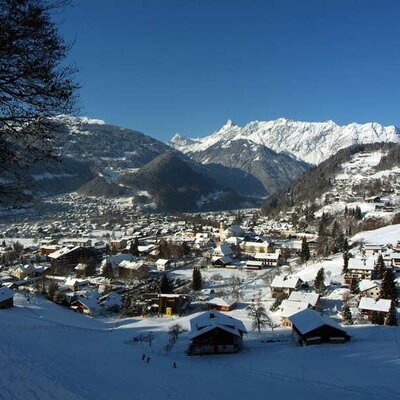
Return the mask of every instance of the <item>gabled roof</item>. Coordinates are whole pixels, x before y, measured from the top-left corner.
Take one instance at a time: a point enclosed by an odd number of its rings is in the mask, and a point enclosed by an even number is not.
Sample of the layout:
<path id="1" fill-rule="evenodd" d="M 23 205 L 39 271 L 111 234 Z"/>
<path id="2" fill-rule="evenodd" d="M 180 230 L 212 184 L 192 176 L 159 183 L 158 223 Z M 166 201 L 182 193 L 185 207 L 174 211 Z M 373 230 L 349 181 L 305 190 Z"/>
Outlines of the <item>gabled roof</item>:
<path id="1" fill-rule="evenodd" d="M 373 257 L 369 257 L 367 258 L 350 258 L 348 264 L 348 269 L 364 270 L 368 271 L 372 271 L 374 270 L 375 262 L 375 258 Z"/>
<path id="2" fill-rule="evenodd" d="M 371 289 L 380 286 L 380 282 L 375 281 L 366 279 L 359 281 L 359 288 L 360 292 L 363 292 Z"/>
<path id="3" fill-rule="evenodd" d="M 284 300 L 283 300 L 279 308 L 281 317 L 289 317 L 299 312 L 300 311 L 307 309 L 309 305 L 307 302 L 298 301 L 294 301 L 286 299 Z"/>
<path id="4" fill-rule="evenodd" d="M 288 300 L 300 302 L 306 302 L 309 306 L 314 307 L 317 305 L 320 295 L 314 292 L 296 292 L 296 291 L 291 293 L 288 299 Z"/>
<path id="5" fill-rule="evenodd" d="M 77 249 L 81 249 L 81 247 L 77 246 L 72 248 L 66 247 L 64 247 L 56 251 L 49 254 L 48 257 L 52 259 L 57 259 L 64 255 L 68 254 L 77 250 Z"/>
<path id="6" fill-rule="evenodd" d="M 219 306 L 230 307 L 237 303 L 235 302 L 237 301 L 230 299 L 224 299 L 219 297 L 215 297 L 208 301 L 207 300 L 207 304 Z"/>
<path id="7" fill-rule="evenodd" d="M 279 259 L 280 255 L 279 253 L 256 253 L 254 257 L 255 259 L 264 260 L 275 260 L 275 261 Z"/>
<path id="8" fill-rule="evenodd" d="M 304 335 L 316 329 L 326 325 L 334 328 L 346 333 L 341 327 L 340 325 L 330 318 L 321 315 L 316 311 L 308 308 L 289 317 L 289 319 L 299 332 Z"/>
<path id="9" fill-rule="evenodd" d="M 289 277 L 283 276 L 285 277 L 280 276 L 276 276 L 273 281 L 271 285 L 274 288 L 287 288 L 294 289 L 303 281 L 298 277 Z"/>
<path id="10" fill-rule="evenodd" d="M 376 301 L 372 298 L 366 297 L 362 297 L 359 304 L 358 308 L 362 310 L 374 311 L 385 312 L 389 312 L 391 304 L 391 300 L 385 299 L 380 299 Z"/>
<path id="11" fill-rule="evenodd" d="M 242 333 L 246 333 L 247 331 L 242 321 L 217 311 L 208 311 L 190 320 L 191 330 L 192 331 L 191 336 L 192 338 L 199 335 L 196 333 L 203 334 L 205 331 L 205 327 L 206 329 L 218 327 L 226 330 L 230 329 L 233 333 L 234 331 L 238 336 Z"/>

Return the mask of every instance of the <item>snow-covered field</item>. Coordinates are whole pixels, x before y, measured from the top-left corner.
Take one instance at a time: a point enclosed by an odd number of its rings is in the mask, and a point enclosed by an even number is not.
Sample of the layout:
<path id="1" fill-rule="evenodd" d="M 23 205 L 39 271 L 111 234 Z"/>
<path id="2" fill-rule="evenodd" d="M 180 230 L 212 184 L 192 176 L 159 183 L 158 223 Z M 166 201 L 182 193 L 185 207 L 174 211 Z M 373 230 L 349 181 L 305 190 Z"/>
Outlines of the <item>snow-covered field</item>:
<path id="1" fill-rule="evenodd" d="M 0 311 L 0 399 L 42 399 L 133 399 L 137 400 L 146 399 L 226 399 L 269 398 L 286 400 L 289 396 L 298 399 L 398 399 L 400 395 L 399 371 L 400 363 L 400 328 L 363 326 L 347 328 L 353 337 L 352 342 L 341 345 L 325 345 L 305 347 L 297 347 L 292 342 L 274 343 L 262 343 L 260 339 L 266 335 L 249 334 L 245 341 L 247 349 L 240 354 L 196 357 L 189 357 L 184 352 L 188 344 L 187 334 L 182 335 L 172 352 L 167 355 L 163 349 L 168 338 L 166 332 L 171 324 L 178 322 L 188 329 L 190 316 L 177 319 L 159 318 L 115 320 L 90 318 L 59 307 L 39 297 L 34 297 L 29 305 L 21 295 L 16 295 L 16 307 Z M 133 336 L 151 331 L 156 334 L 151 348 L 146 343 L 126 344 Z M 248 325 L 245 310 L 239 309 L 232 314 L 238 316 Z M 142 354 L 150 355 L 150 363 L 141 361 Z M 171 367 L 174 361 L 178 364 L 176 369 Z"/>
<path id="2" fill-rule="evenodd" d="M 395 225 L 391 225 L 381 228 L 374 230 L 369 231 L 361 232 L 355 235 L 351 240 L 352 243 L 358 242 L 362 242 L 366 244 L 383 244 L 381 245 L 391 244 L 396 245 L 399 240 L 400 242 L 400 223 Z"/>

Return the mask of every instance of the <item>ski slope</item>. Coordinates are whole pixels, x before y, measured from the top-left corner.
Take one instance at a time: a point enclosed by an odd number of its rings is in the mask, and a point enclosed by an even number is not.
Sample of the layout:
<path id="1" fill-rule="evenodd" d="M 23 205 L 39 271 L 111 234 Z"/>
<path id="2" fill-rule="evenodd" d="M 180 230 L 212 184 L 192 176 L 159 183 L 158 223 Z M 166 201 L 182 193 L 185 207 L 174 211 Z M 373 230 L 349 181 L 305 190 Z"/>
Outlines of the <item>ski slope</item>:
<path id="1" fill-rule="evenodd" d="M 363 326 L 348 328 L 354 340 L 347 344 L 298 347 L 291 342 L 275 343 L 262 343 L 260 339 L 266 336 L 265 332 L 260 336 L 252 331 L 245 340 L 247 349 L 240 354 L 196 357 L 187 357 L 184 352 L 188 344 L 187 333 L 181 336 L 173 351 L 167 355 L 163 349 L 169 337 L 166 332 L 171 324 L 178 322 L 188 328 L 190 316 L 175 319 L 161 318 L 115 320 L 111 319 L 92 319 L 57 306 L 40 297 L 33 297 L 28 304 L 19 293 L 16 297 L 16 307 L 0 311 L 0 400 L 58 399 L 67 400 L 102 399 L 202 400 L 206 398 L 221 400 L 260 398 L 286 399 L 290 396 L 300 400 L 313 398 L 322 400 L 345 399 L 400 399 L 399 369 L 400 361 L 399 328 Z M 147 343 L 126 344 L 131 337 L 151 331 L 156 334 L 151 349 Z M 142 354 L 150 355 L 150 363 L 141 361 Z M 233 315 L 245 316 L 245 310 L 238 309 Z M 178 364 L 176 369 L 171 367 L 174 361 Z"/>

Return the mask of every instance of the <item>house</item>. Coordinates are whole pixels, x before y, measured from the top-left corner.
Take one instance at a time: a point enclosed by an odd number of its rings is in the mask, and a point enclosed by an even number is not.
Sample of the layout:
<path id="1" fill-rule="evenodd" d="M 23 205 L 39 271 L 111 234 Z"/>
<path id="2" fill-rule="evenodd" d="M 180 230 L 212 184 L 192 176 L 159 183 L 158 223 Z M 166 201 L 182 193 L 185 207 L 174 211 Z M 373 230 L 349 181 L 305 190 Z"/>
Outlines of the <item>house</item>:
<path id="1" fill-rule="evenodd" d="M 171 267 L 171 263 L 170 260 L 166 259 L 161 259 L 161 258 L 157 260 L 156 263 L 157 270 L 160 272 L 164 272 L 165 271 Z"/>
<path id="2" fill-rule="evenodd" d="M 121 308 L 123 304 L 122 297 L 121 295 L 115 292 L 111 292 L 101 297 L 99 301 L 100 306 L 107 310 L 117 311 Z"/>
<path id="3" fill-rule="evenodd" d="M 255 242 L 257 241 L 243 241 L 240 245 L 240 249 L 242 253 L 252 255 L 256 253 L 268 253 L 271 249 L 271 245 L 269 241 Z"/>
<path id="4" fill-rule="evenodd" d="M 158 310 L 159 314 L 174 315 L 172 314 L 181 315 L 191 303 L 191 297 L 187 295 L 179 294 L 158 294 Z"/>
<path id="5" fill-rule="evenodd" d="M 145 262 L 141 260 L 135 261 L 130 261 L 124 260 L 119 263 L 117 267 L 113 267 L 116 274 L 120 279 L 139 279 L 137 280 L 143 279 L 147 277 L 149 272 L 149 267 Z"/>
<path id="6" fill-rule="evenodd" d="M 381 253 L 383 249 L 383 245 L 367 244 L 366 243 L 363 247 L 364 252 L 366 257 L 371 257 L 375 255 L 377 255 Z"/>
<path id="7" fill-rule="evenodd" d="M 217 297 L 216 297 L 208 301 L 207 302 L 208 308 L 212 310 L 223 311 L 230 311 L 235 308 L 236 304 L 236 301 L 231 299 L 230 300 Z"/>
<path id="8" fill-rule="evenodd" d="M 264 267 L 278 267 L 281 263 L 281 256 L 280 252 L 277 252 L 273 253 L 256 253 L 253 258 L 257 261 L 262 261 Z"/>
<path id="9" fill-rule="evenodd" d="M 359 287 L 360 293 L 358 294 L 362 297 L 369 297 L 378 300 L 380 296 L 380 282 L 371 280 L 361 280 L 359 283 Z"/>
<path id="10" fill-rule="evenodd" d="M 319 307 L 319 305 L 320 295 L 314 292 L 299 292 L 295 291 L 290 294 L 288 300 L 293 301 L 303 302 L 307 303 L 309 308 L 315 309 Z"/>
<path id="11" fill-rule="evenodd" d="M 244 268 L 248 270 L 259 270 L 263 268 L 264 267 L 264 263 L 263 261 L 249 260 L 247 260 Z"/>
<path id="12" fill-rule="evenodd" d="M 97 292 L 92 292 L 86 295 L 79 295 L 77 299 L 71 303 L 71 308 L 76 311 L 88 315 L 96 315 L 100 313 L 101 307 L 98 302 L 99 298 Z"/>
<path id="13" fill-rule="evenodd" d="M 88 268 L 87 264 L 83 263 L 78 263 L 74 269 L 74 270 L 76 273 L 77 277 L 82 277 L 86 275 L 86 270 L 87 272 Z"/>
<path id="14" fill-rule="evenodd" d="M 307 345 L 325 343 L 342 343 L 350 340 L 350 336 L 346 331 L 341 328 L 341 326 L 331 319 L 320 315 L 317 311 L 307 308 L 289 317 L 290 323 L 291 321 L 294 336 L 301 345 Z"/>
<path id="15" fill-rule="evenodd" d="M 220 257 L 218 256 L 213 256 L 211 260 L 211 264 L 216 267 L 221 267 L 221 268 L 225 267 L 233 262 L 233 259 L 229 256 Z"/>
<path id="16" fill-rule="evenodd" d="M 375 300 L 374 298 L 366 297 L 361 297 L 358 307 L 362 314 L 368 318 L 371 322 L 373 313 L 376 312 L 382 313 L 385 318 L 390 310 L 392 300 L 387 299 L 383 299 Z"/>
<path id="17" fill-rule="evenodd" d="M 348 272 L 344 275 L 344 280 L 346 284 L 351 284 L 353 280 L 371 279 L 374 271 L 375 263 L 375 257 L 363 258 L 350 258 L 348 262 Z"/>
<path id="18" fill-rule="evenodd" d="M 272 293 L 272 297 L 275 298 L 281 295 L 285 296 L 287 298 L 294 291 L 300 289 L 303 282 L 300 278 L 296 277 L 280 276 L 276 276 L 271 284 Z"/>
<path id="19" fill-rule="evenodd" d="M 191 343 L 188 350 L 188 354 L 192 355 L 211 354 L 218 354 L 235 353 L 241 350 L 243 346 L 243 334 L 247 332 L 243 322 L 235 318 L 226 315 L 217 311 L 208 311 L 190 320 L 191 329 L 190 336 Z"/>
<path id="20" fill-rule="evenodd" d="M 33 264 L 28 263 L 30 264 L 19 265 L 13 270 L 12 275 L 19 279 L 23 279 L 29 276 L 34 276 L 35 274 L 35 269 L 33 265 Z"/>
<path id="21" fill-rule="evenodd" d="M 289 318 L 290 317 L 300 311 L 307 309 L 310 305 L 306 302 L 300 301 L 295 301 L 287 299 L 284 299 L 279 307 L 279 314 L 281 318 L 281 322 L 282 326 L 288 327 L 292 327 L 292 324 Z"/>
<path id="22" fill-rule="evenodd" d="M 222 243 L 221 245 L 217 246 L 214 250 L 214 256 L 217 257 L 233 257 L 234 252 L 233 251 L 231 247 L 228 243 Z"/>
<path id="23" fill-rule="evenodd" d="M 10 289 L 10 288 L 6 286 L 2 286 L 1 288 L 0 286 L 0 309 L 4 309 L 13 307 L 13 303 L 14 291 Z"/>
<path id="24" fill-rule="evenodd" d="M 80 279 L 71 277 L 68 277 L 65 282 L 64 284 L 67 288 L 71 290 L 76 291 L 80 290 L 81 288 L 89 283 L 88 280 L 84 279 Z"/>

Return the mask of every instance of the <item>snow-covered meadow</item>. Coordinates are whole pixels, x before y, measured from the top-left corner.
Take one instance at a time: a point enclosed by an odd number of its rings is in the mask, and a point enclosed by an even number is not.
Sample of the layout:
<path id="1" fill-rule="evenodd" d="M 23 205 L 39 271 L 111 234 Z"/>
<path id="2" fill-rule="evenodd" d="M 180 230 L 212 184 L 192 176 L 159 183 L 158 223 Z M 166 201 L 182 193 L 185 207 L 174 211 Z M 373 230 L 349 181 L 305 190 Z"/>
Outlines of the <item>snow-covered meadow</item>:
<path id="1" fill-rule="evenodd" d="M 252 332 L 245 338 L 246 350 L 236 355 L 195 356 L 190 357 L 185 354 L 188 343 L 188 333 L 183 334 L 172 351 L 168 355 L 163 349 L 168 340 L 167 329 L 174 323 L 178 322 L 188 329 L 190 317 L 175 318 L 123 319 L 119 320 L 90 318 L 58 306 L 39 297 L 33 297 L 30 304 L 19 293 L 16 297 L 16 307 L 0 312 L 0 399 L 42 399 L 157 399 L 237 399 L 270 397 L 276 399 L 287 399 L 289 395 L 300 399 L 398 399 L 400 395 L 399 375 L 400 359 L 400 328 L 363 326 L 347 328 L 354 339 L 348 344 L 299 347 L 290 341 L 290 330 L 280 330 L 289 341 L 274 343 L 262 342 L 269 334 L 258 335 Z M 133 337 L 150 331 L 154 332 L 155 338 L 151 348 L 145 343 L 126 344 Z M 233 315 L 242 317 L 246 325 L 250 326 L 243 310 L 236 310 Z M 142 353 L 151 358 L 149 363 L 142 361 Z M 178 364 L 176 369 L 171 367 L 174 361 Z"/>

